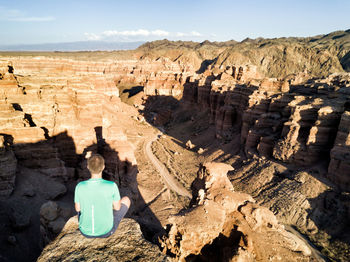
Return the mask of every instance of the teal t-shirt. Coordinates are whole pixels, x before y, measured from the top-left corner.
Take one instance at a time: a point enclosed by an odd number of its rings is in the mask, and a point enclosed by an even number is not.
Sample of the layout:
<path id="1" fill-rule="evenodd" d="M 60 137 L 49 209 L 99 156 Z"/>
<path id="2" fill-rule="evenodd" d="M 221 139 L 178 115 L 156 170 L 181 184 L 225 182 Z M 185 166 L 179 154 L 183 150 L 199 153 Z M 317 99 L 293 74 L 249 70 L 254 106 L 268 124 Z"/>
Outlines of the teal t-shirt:
<path id="1" fill-rule="evenodd" d="M 119 191 L 117 186 L 114 182 L 105 180 L 101 178 L 94 178 L 78 183 L 75 189 L 74 203 L 80 203 L 80 210 L 81 214 L 79 220 L 79 227 L 82 233 L 92 236 L 99 236 L 105 234 L 111 230 L 113 226 L 113 201 L 120 201 L 120 196 Z"/>

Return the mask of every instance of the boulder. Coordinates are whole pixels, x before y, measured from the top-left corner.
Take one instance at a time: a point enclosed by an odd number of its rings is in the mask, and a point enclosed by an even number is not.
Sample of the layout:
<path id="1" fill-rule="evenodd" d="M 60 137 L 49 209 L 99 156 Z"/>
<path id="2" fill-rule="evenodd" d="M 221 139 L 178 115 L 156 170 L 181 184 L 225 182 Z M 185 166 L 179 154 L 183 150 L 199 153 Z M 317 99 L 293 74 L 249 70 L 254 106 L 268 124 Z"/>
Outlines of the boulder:
<path id="1" fill-rule="evenodd" d="M 56 203 L 52 201 L 48 201 L 41 206 L 40 211 L 40 216 L 48 221 L 52 221 L 56 219 L 58 217 L 59 211 L 57 203 Z"/>
<path id="2" fill-rule="evenodd" d="M 195 146 L 196 145 L 192 144 L 191 140 L 188 140 L 186 143 L 186 147 L 189 149 L 193 149 Z"/>
<path id="3" fill-rule="evenodd" d="M 62 231 L 55 240 L 45 247 L 37 261 L 40 262 L 52 261 L 50 262 L 58 261 L 62 262 L 69 261 L 145 261 L 170 261 L 165 255 L 161 253 L 157 246 L 144 239 L 138 223 L 132 219 L 124 218 L 121 222 L 116 232 L 108 238 L 87 238 L 82 235 L 78 229 L 78 220 L 76 215 L 67 221 Z"/>
<path id="4" fill-rule="evenodd" d="M 53 221 L 51 221 L 48 223 L 48 227 L 51 232 L 57 235 L 57 234 L 61 233 L 60 232 L 63 228 L 66 222 L 65 218 L 59 217 Z"/>

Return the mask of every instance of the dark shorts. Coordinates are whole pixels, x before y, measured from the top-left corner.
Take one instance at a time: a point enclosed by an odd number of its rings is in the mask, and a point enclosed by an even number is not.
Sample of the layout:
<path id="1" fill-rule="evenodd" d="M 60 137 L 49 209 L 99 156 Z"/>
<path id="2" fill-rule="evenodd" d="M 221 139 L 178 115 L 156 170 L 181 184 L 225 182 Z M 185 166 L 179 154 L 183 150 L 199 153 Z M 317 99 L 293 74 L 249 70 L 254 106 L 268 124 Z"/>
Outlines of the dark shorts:
<path id="1" fill-rule="evenodd" d="M 90 236 L 85 234 L 80 231 L 82 235 L 88 238 L 106 238 L 112 235 L 117 229 L 122 219 L 126 214 L 128 210 L 128 207 L 124 204 L 122 202 L 120 210 L 113 210 L 113 216 L 114 220 L 113 222 L 113 226 L 111 230 L 105 234 L 100 236 Z M 78 214 L 78 220 L 80 216 L 80 211 Z"/>

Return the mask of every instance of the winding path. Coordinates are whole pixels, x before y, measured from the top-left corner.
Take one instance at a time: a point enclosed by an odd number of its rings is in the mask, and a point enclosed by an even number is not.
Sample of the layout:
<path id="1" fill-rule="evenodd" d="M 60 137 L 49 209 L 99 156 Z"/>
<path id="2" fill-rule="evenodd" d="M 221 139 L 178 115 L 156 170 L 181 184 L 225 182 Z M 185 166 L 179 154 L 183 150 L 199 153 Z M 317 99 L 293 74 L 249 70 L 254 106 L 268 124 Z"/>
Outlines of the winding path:
<path id="1" fill-rule="evenodd" d="M 158 159 L 153 153 L 151 147 L 152 143 L 157 140 L 159 135 L 161 135 L 160 131 L 154 137 L 150 137 L 150 139 L 145 141 L 144 151 L 147 156 L 151 162 L 158 171 L 165 183 L 168 188 L 180 195 L 183 196 L 191 198 L 192 196 L 185 187 L 184 187 L 171 175 L 167 169 Z"/>

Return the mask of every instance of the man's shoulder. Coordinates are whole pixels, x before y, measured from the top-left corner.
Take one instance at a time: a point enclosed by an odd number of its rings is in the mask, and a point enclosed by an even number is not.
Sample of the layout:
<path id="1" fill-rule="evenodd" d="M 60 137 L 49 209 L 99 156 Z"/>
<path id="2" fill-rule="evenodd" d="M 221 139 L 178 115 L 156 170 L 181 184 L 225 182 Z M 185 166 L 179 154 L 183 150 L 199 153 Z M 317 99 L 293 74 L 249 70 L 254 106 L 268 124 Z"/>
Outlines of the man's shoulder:
<path id="1" fill-rule="evenodd" d="M 112 192 L 119 191 L 118 185 L 113 181 L 105 180 L 103 182 L 103 188 L 108 189 L 106 190 L 111 190 Z"/>
<path id="2" fill-rule="evenodd" d="M 81 189 L 87 186 L 88 184 L 88 180 L 83 180 L 85 181 L 81 181 L 76 185 L 76 189 L 77 191 L 80 187 Z"/>
<path id="3" fill-rule="evenodd" d="M 83 180 L 85 181 L 81 181 L 75 186 L 77 187 L 82 186 L 86 184 L 87 184 L 87 180 Z"/>
<path id="4" fill-rule="evenodd" d="M 117 184 L 113 181 L 111 181 L 103 179 L 102 182 L 102 183 L 107 185 L 110 186 L 116 185 Z"/>

